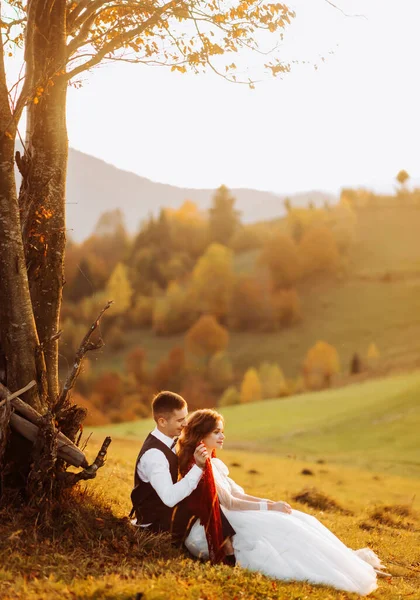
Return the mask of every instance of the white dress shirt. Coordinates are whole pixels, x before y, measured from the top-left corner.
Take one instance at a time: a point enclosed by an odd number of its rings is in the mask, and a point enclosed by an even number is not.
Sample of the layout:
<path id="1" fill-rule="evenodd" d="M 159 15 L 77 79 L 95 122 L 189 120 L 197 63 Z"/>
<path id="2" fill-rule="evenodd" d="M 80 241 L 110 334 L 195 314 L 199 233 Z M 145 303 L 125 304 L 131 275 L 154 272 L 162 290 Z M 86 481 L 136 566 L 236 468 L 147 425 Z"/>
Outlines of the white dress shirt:
<path id="1" fill-rule="evenodd" d="M 166 457 L 162 451 L 155 448 L 151 448 L 145 452 L 138 463 L 137 470 L 138 475 L 143 482 L 150 483 L 164 504 L 169 507 L 173 507 L 189 495 L 197 486 L 204 471 L 195 464 L 182 479 L 174 484 L 170 472 L 169 463 Z M 172 447 L 174 440 L 161 432 L 156 428 L 150 433 L 170 448 Z"/>

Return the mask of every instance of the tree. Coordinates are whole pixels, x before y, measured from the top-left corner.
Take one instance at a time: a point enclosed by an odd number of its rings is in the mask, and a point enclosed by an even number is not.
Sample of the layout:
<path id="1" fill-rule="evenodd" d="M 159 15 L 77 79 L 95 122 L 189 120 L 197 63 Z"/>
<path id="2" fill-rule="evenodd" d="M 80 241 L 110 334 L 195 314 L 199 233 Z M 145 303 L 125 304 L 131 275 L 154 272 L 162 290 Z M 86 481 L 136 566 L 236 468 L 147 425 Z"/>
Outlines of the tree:
<path id="1" fill-rule="evenodd" d="M 136 346 L 128 353 L 125 360 L 127 373 L 132 373 L 137 383 L 140 384 L 146 382 L 148 378 L 146 370 L 146 353 L 144 349 L 138 346 Z"/>
<path id="2" fill-rule="evenodd" d="M 360 357 L 358 353 L 354 353 L 351 360 L 350 365 L 350 375 L 354 375 L 358 374 L 362 372 L 363 366 Z"/>
<path id="3" fill-rule="evenodd" d="M 406 189 L 406 185 L 410 177 L 407 171 L 405 170 L 400 170 L 397 175 L 396 178 L 397 181 L 401 187 L 401 191 Z"/>
<path id="4" fill-rule="evenodd" d="M 173 281 L 168 287 L 165 294 L 157 298 L 154 305 L 152 321 L 153 329 L 157 335 L 172 335 L 178 333 L 185 332 L 193 324 L 197 317 L 197 311 L 195 308 L 193 296 L 191 290 L 188 286 L 183 286 Z"/>
<path id="5" fill-rule="evenodd" d="M 216 352 L 211 358 L 208 367 L 208 376 L 212 385 L 214 390 L 221 392 L 220 391 L 228 387 L 233 382 L 233 369 L 232 362 L 229 355 L 225 352 Z"/>
<path id="6" fill-rule="evenodd" d="M 168 389 L 177 393 L 181 391 L 182 384 L 186 375 L 185 355 L 184 348 L 179 347 L 172 348 L 167 357 L 162 359 L 157 366 L 154 375 L 154 383 L 157 391 Z"/>
<path id="7" fill-rule="evenodd" d="M 245 403 L 259 401 L 262 399 L 262 391 L 260 379 L 257 370 L 254 368 L 249 368 L 245 373 L 244 377 L 242 381 L 240 392 L 240 402 Z"/>
<path id="8" fill-rule="evenodd" d="M 50 439 L 55 439 L 56 420 L 75 439 L 84 411 L 77 412 L 69 397 L 70 388 L 66 385 L 60 390 L 58 368 L 59 321 L 62 295 L 65 242 L 65 191 L 68 149 L 66 125 L 66 102 L 68 86 L 81 74 L 102 62 L 119 59 L 154 64 L 163 64 L 178 72 L 204 70 L 208 66 L 230 81 L 239 81 L 238 68 L 229 55 L 242 49 L 260 50 L 266 39 L 256 39 L 258 29 L 270 42 L 274 34 L 280 34 L 294 15 L 285 5 L 253 0 L 217 3 L 194 0 L 188 4 L 183 0 L 136 2 L 127 0 L 10 0 L 2 16 L 0 55 L 0 329 L 1 363 L 8 364 L 4 380 L 9 390 L 17 390 L 33 380 L 37 383 L 25 393 L 24 401 L 42 412 L 53 411 L 49 423 Z M 24 76 L 8 90 L 5 55 L 17 45 L 23 46 Z M 16 161 L 22 180 L 18 199 L 16 194 L 15 167 L 15 143 L 18 125 L 25 108 L 27 127 L 23 154 L 16 152 Z M 261 52 L 266 69 L 275 74 L 287 71 L 289 67 L 276 58 L 267 63 L 266 52 Z M 52 474 L 57 471 L 52 446 L 48 450 L 45 435 L 41 453 L 49 453 Z M 26 458 L 26 477 L 36 466 L 29 454 Z M 60 488 L 52 483 L 49 495 Z"/>
<path id="9" fill-rule="evenodd" d="M 173 250 L 180 253 L 184 253 L 192 259 L 197 259 L 205 250 L 209 243 L 208 234 L 208 224 L 207 217 L 204 212 L 200 210 L 196 204 L 190 200 L 186 200 L 177 210 L 169 209 L 165 210 L 170 228 Z"/>
<path id="10" fill-rule="evenodd" d="M 237 330 L 254 330 L 272 328 L 275 324 L 275 319 L 270 290 L 266 281 L 262 281 L 250 276 L 242 275 L 236 279 L 233 289 L 229 313 L 229 326 Z"/>
<path id="11" fill-rule="evenodd" d="M 108 297 L 113 299 L 115 303 L 115 313 L 120 314 L 124 313 L 131 305 L 131 301 L 133 293 L 133 290 L 129 280 L 127 267 L 123 263 L 118 263 L 111 275 L 107 283 L 106 292 Z"/>
<path id="12" fill-rule="evenodd" d="M 341 263 L 340 257 L 334 236 L 330 229 L 324 226 L 310 228 L 304 235 L 300 244 L 300 250 L 305 273 L 308 275 L 321 272 L 321 273 L 336 274 Z"/>
<path id="13" fill-rule="evenodd" d="M 240 403 L 240 394 L 238 390 L 235 386 L 229 386 L 223 393 L 218 402 L 218 406 L 221 407 L 234 405 Z"/>
<path id="14" fill-rule="evenodd" d="M 229 337 L 228 331 L 217 322 L 216 318 L 212 315 L 203 315 L 189 330 L 185 336 L 186 348 L 190 355 L 199 359 L 204 359 L 207 366 L 211 356 L 217 352 L 224 351 L 228 345 Z"/>
<path id="15" fill-rule="evenodd" d="M 323 341 L 318 341 L 307 353 L 303 366 L 303 373 L 305 381 L 305 387 L 312 389 L 323 387 L 330 387 L 332 376 L 340 371 L 340 362 L 338 353 L 335 347 Z"/>
<path id="16" fill-rule="evenodd" d="M 367 352 L 367 360 L 368 366 L 372 368 L 376 366 L 377 366 L 380 357 L 380 353 L 375 343 L 372 341 L 369 345 Z"/>
<path id="17" fill-rule="evenodd" d="M 209 313 L 223 320 L 227 315 L 232 294 L 234 281 L 233 260 L 232 251 L 221 244 L 213 243 L 198 261 L 193 271 L 192 278 L 192 288 L 195 299 L 196 306 L 201 313 Z"/>
<path id="18" fill-rule="evenodd" d="M 287 393 L 287 384 L 283 372 L 277 364 L 265 362 L 260 365 L 258 370 L 261 386 L 262 399 L 271 399 L 286 395 Z"/>
<path id="19" fill-rule="evenodd" d="M 227 187 L 222 184 L 217 190 L 212 199 L 212 206 L 209 211 L 209 220 L 210 238 L 212 242 L 217 242 L 224 245 L 228 245 L 239 224 L 239 213 L 233 208 L 236 200 L 230 193 Z"/>
<path id="20" fill-rule="evenodd" d="M 294 284 L 301 276 L 301 263 L 298 248 L 293 240 L 289 236 L 279 233 L 268 239 L 260 255 L 259 262 L 263 265 L 267 266 L 270 272 L 274 288 L 278 289 L 284 287 L 288 287 Z"/>

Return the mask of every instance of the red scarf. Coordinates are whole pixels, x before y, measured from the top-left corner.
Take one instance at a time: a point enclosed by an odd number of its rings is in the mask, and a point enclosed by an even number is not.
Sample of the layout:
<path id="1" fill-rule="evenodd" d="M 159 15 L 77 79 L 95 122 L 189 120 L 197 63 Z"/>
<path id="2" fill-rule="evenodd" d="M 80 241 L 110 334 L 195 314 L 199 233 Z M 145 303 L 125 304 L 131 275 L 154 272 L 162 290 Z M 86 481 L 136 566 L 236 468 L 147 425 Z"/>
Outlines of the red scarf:
<path id="1" fill-rule="evenodd" d="M 209 550 L 209 555 L 210 561 L 214 564 L 222 562 L 225 557 L 225 552 L 223 544 L 224 540 L 223 536 L 219 502 L 211 462 L 208 457 L 205 465 L 203 475 L 196 489 L 190 495 L 187 500 L 188 507 L 194 515 L 198 516 L 201 523 L 204 527 Z M 190 468 L 196 463 L 192 461 Z M 215 456 L 214 450 L 211 457 Z"/>

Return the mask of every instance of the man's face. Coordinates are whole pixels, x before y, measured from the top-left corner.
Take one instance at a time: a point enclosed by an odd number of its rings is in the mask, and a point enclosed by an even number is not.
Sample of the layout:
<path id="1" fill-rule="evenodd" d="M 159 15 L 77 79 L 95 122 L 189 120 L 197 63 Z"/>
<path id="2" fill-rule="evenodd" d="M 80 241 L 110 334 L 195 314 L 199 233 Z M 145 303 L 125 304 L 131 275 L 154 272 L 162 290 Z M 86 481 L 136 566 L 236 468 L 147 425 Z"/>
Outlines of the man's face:
<path id="1" fill-rule="evenodd" d="M 184 408 L 174 411 L 166 417 L 160 417 L 158 420 L 159 429 L 166 435 L 172 438 L 177 437 L 181 434 L 182 430 L 186 423 L 186 418 L 188 414 L 188 408 L 184 406 Z"/>

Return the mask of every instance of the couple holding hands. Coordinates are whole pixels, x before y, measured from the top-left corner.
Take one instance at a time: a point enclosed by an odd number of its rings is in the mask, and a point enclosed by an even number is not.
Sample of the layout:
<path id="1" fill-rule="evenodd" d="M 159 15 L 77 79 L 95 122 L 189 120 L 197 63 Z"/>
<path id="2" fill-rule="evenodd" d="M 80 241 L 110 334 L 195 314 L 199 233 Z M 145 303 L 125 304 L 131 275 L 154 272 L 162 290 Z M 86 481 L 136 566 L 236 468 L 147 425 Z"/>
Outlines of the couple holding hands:
<path id="1" fill-rule="evenodd" d="M 138 456 L 135 469 L 135 485 L 131 495 L 136 525 L 154 533 L 169 532 L 175 544 L 184 545 L 193 556 L 216 563 L 235 565 L 284 581 L 304 581 L 332 586 L 337 589 L 367 595 L 377 588 L 376 577 L 382 566 L 377 556 L 368 547 L 355 552 L 346 546 L 314 517 L 291 508 L 286 502 L 263 499 L 249 495 L 229 477 L 228 467 L 216 456 L 216 451 L 222 449 L 224 440 L 224 421 L 222 416 L 214 410 L 204 409 L 188 414 L 187 403 L 180 395 L 165 390 L 156 395 L 152 402 L 153 416 L 156 426 L 146 439 Z M 273 477 L 281 477 L 281 473 L 273 473 Z"/>

